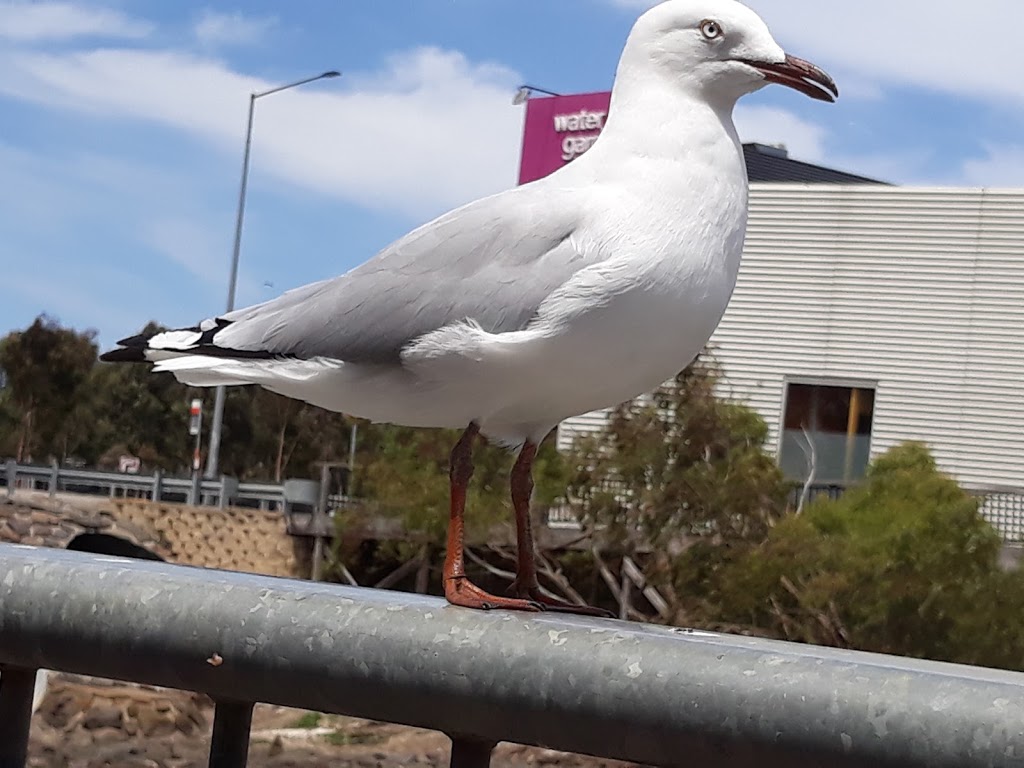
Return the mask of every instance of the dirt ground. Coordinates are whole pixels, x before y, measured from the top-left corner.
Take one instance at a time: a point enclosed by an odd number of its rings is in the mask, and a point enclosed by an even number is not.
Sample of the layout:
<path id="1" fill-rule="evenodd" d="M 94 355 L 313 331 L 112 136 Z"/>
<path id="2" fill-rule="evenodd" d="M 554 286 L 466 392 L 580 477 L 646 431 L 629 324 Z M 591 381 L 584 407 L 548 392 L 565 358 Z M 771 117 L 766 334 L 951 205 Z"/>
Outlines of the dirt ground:
<path id="1" fill-rule="evenodd" d="M 35 768 L 198 768 L 206 767 L 213 716 L 212 703 L 200 695 L 56 675 L 33 721 L 28 766 Z M 262 704 L 254 710 L 249 756 L 250 768 L 396 768 L 400 766 L 448 766 L 450 746 L 448 738 L 434 732 L 337 716 L 330 716 Z M 495 751 L 492 761 L 493 768 L 518 768 L 522 766 L 559 766 L 583 768 L 629 768 L 630 764 L 502 743 Z"/>

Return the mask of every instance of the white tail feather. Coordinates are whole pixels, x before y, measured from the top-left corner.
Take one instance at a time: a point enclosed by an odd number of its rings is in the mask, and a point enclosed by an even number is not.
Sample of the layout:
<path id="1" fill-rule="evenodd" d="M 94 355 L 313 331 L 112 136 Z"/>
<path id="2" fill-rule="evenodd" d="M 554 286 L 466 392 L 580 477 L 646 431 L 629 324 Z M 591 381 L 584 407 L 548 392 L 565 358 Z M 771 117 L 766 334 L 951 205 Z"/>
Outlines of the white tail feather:
<path id="1" fill-rule="evenodd" d="M 309 360 L 239 360 L 198 355 L 185 355 L 156 360 L 154 370 L 171 372 L 178 381 L 190 386 L 205 387 L 257 384 L 272 388 L 284 382 L 307 381 L 325 372 L 341 369 L 342 362 L 320 358 Z"/>

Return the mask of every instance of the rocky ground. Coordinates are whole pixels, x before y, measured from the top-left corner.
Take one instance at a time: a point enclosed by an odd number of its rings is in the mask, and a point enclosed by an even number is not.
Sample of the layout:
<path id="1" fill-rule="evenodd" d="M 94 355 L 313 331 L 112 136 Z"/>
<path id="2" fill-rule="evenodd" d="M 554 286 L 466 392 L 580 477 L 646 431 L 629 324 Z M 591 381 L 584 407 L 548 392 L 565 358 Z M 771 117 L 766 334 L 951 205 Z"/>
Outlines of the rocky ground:
<path id="1" fill-rule="evenodd" d="M 199 695 L 62 676 L 52 679 L 47 694 L 34 718 L 28 765 L 33 768 L 197 768 L 206 767 L 212 721 L 212 703 Z M 259 704 L 254 712 L 249 761 L 250 768 L 396 768 L 400 766 L 448 766 L 449 748 L 448 738 L 434 732 Z M 570 766 L 582 768 L 627 768 L 627 764 L 502 743 L 496 750 L 491 764 L 496 768 L 528 766 Z"/>

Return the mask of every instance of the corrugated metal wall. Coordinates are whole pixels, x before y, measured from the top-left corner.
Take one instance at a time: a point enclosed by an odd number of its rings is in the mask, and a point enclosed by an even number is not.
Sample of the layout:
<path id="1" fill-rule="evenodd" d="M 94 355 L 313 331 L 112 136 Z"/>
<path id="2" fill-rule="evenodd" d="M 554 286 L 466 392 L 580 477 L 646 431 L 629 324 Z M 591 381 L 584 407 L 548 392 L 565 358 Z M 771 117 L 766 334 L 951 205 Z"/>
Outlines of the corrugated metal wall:
<path id="1" fill-rule="evenodd" d="M 941 467 L 968 484 L 1024 485 L 1024 191 L 784 184 L 752 185 L 750 219 L 745 255 L 733 301 L 712 341 L 726 373 L 724 393 L 756 408 L 771 426 L 773 446 L 777 444 L 786 379 L 877 385 L 872 441 L 872 456 L 910 438 L 929 442 Z M 597 413 L 570 420 L 559 431 L 560 444 L 567 448 L 575 432 L 601 426 L 605 415 Z"/>

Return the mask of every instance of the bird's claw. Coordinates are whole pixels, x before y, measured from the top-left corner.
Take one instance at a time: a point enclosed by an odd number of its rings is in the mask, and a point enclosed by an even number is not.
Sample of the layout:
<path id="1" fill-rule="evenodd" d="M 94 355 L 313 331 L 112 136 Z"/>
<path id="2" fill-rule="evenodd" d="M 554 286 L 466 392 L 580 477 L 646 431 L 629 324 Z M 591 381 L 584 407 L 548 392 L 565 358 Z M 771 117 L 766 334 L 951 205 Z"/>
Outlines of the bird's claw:
<path id="1" fill-rule="evenodd" d="M 615 614 L 604 609 L 592 606 L 575 604 L 549 597 L 541 592 L 539 586 L 522 586 L 517 578 L 509 588 L 509 594 L 515 595 L 521 599 L 527 600 L 540 606 L 540 610 L 571 614 L 592 616 L 604 618 L 615 618 Z"/>
<path id="2" fill-rule="evenodd" d="M 547 610 L 547 607 L 542 603 L 532 600 L 525 601 L 529 604 L 531 609 L 538 612 L 543 612 Z M 483 610 L 492 610 L 499 609 L 501 606 L 489 603 L 485 601 L 478 606 Z"/>
<path id="3" fill-rule="evenodd" d="M 488 593 L 475 585 L 464 576 L 457 576 L 447 580 L 445 584 L 445 595 L 448 602 L 454 605 L 481 610 L 514 610 L 532 612 L 539 612 L 546 609 L 539 601 L 528 599 L 500 597 Z"/>

